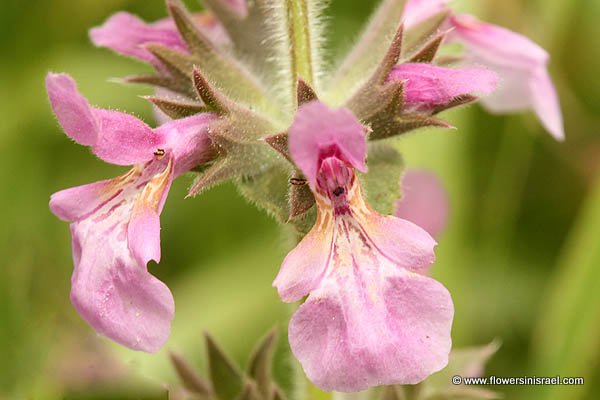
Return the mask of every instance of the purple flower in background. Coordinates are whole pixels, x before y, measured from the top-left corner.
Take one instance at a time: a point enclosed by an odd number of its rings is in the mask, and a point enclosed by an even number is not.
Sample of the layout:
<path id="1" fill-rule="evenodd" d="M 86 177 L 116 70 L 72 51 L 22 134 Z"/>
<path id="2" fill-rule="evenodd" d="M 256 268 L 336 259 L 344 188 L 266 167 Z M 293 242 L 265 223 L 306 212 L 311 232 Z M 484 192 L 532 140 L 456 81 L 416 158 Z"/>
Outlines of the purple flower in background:
<path id="1" fill-rule="evenodd" d="M 50 208 L 58 217 L 71 223 L 74 270 L 72 278 L 71 301 L 83 318 L 98 332 L 130 348 L 152 352 L 158 351 L 170 335 L 170 326 L 174 311 L 173 298 L 168 288 L 146 270 L 146 264 L 151 260 L 160 262 L 160 226 L 159 217 L 173 179 L 210 159 L 213 154 L 211 142 L 207 135 L 208 124 L 214 119 L 214 114 L 206 113 L 173 121 L 153 130 L 132 115 L 92 107 L 78 91 L 74 80 L 65 74 L 49 74 L 46 80 L 47 90 L 53 110 L 66 133 L 78 143 L 90 147 L 93 153 L 106 162 L 119 165 L 135 165 L 130 171 L 116 178 L 64 190 L 51 195 Z"/>
<path id="2" fill-rule="evenodd" d="M 273 284 L 284 301 L 291 302 L 309 295 L 290 321 L 289 338 L 292 349 L 310 379 L 324 390 L 359 391 L 375 385 L 417 383 L 446 365 L 451 346 L 450 332 L 453 315 L 453 307 L 450 295 L 443 285 L 421 273 L 434 261 L 435 241 L 428 233 L 411 222 L 391 216 L 380 215 L 365 203 L 355 170 L 366 171 L 366 144 L 365 129 L 348 109 L 332 110 L 320 102 L 312 102 L 301 106 L 289 131 L 289 147 L 292 158 L 305 175 L 316 200 L 318 215 L 314 227 L 285 259 Z"/>
<path id="3" fill-rule="evenodd" d="M 501 79 L 498 90 L 492 95 L 482 101 L 483 105 L 492 112 L 503 113 L 533 109 L 544 126 L 555 138 L 560 140 L 564 139 L 563 121 L 557 94 L 546 67 L 550 58 L 545 50 L 527 38 L 504 28 L 482 22 L 469 15 L 458 15 L 450 18 L 451 25 L 454 29 L 451 34 L 451 39 L 466 45 L 465 62 L 484 65 L 497 72 Z"/>
<path id="4" fill-rule="evenodd" d="M 165 18 L 150 24 L 146 23 L 136 16 L 125 12 L 119 12 L 110 17 L 103 25 L 90 30 L 90 38 L 96 46 L 109 48 L 118 53 L 158 65 L 160 65 L 153 54 L 145 46 L 155 43 L 179 51 L 187 52 L 187 46 L 177 29 L 174 22 L 171 18 Z M 195 15 L 197 26 L 202 32 L 216 44 L 223 45 L 229 42 L 227 34 L 218 20 L 211 13 L 205 12 Z"/>
<path id="5" fill-rule="evenodd" d="M 548 132 L 558 140 L 564 140 L 564 130 L 561 110 L 557 94 L 547 69 L 549 56 L 547 52 L 528 38 L 504 28 L 483 22 L 470 15 L 455 15 L 449 14 L 446 24 L 449 29 L 448 41 L 463 44 L 466 50 L 463 59 L 464 65 L 476 65 L 485 66 L 499 75 L 498 89 L 493 93 L 482 100 L 482 104 L 490 111 L 496 113 L 509 113 L 523 111 L 532 109 Z M 410 0 L 406 3 L 403 18 L 407 27 L 415 25 L 441 12 L 449 12 L 448 0 Z"/>
<path id="6" fill-rule="evenodd" d="M 424 229 L 434 237 L 438 237 L 447 224 L 449 209 L 448 200 L 448 196 L 442 184 L 437 176 L 431 172 L 426 170 L 409 170 L 403 175 L 401 184 L 402 190 L 402 197 L 398 200 L 394 214 L 398 217 L 411 221 Z"/>

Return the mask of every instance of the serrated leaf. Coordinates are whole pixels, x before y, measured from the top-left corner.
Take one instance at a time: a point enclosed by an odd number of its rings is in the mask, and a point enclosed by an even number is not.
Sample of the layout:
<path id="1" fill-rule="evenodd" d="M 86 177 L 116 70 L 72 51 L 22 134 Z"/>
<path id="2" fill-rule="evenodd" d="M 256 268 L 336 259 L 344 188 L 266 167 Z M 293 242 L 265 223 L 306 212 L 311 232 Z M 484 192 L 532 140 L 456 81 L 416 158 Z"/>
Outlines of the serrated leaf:
<path id="1" fill-rule="evenodd" d="M 188 100 L 181 100 L 170 98 L 163 98 L 152 96 L 146 96 L 145 98 L 156 106 L 170 118 L 177 119 L 186 117 L 200 113 L 210 111 L 207 107 L 201 103 Z"/>
<path id="2" fill-rule="evenodd" d="M 238 183 L 238 187 L 242 195 L 272 216 L 281 224 L 286 224 L 289 212 L 287 197 L 288 189 L 288 183 L 290 167 L 282 162 L 272 165 L 274 166 L 262 173 L 241 179 Z"/>
<path id="3" fill-rule="evenodd" d="M 214 393 L 219 400 L 232 400 L 238 397 L 244 387 L 244 377 L 242 373 L 224 352 L 215 342 L 210 335 L 205 334 L 205 338 L 208 360 L 210 377 Z"/>
<path id="4" fill-rule="evenodd" d="M 208 399 L 211 394 L 210 385 L 202 379 L 188 363 L 187 361 L 180 356 L 174 353 L 170 353 L 170 357 L 179 377 L 186 389 L 193 393 Z"/>
<path id="5" fill-rule="evenodd" d="M 444 11 L 430 17 L 407 30 L 405 37 L 403 51 L 403 55 L 409 54 L 415 52 L 420 46 L 422 44 L 428 41 L 433 35 L 437 33 L 439 29 L 449 16 L 449 11 Z"/>
<path id="6" fill-rule="evenodd" d="M 375 11 L 356 44 L 344 59 L 331 82 L 327 86 L 329 91 L 327 95 L 328 99 L 335 104 L 342 104 L 372 75 L 391 45 L 404 9 L 405 0 L 383 0 Z"/>
<path id="7" fill-rule="evenodd" d="M 359 173 L 359 177 L 366 195 L 366 199 L 371 206 L 382 214 L 392 214 L 396 202 L 400 196 L 400 180 L 404 167 L 404 163 L 402 157 L 398 151 L 390 145 L 385 143 L 369 143 L 368 156 L 368 174 Z"/>
<path id="8" fill-rule="evenodd" d="M 412 55 L 410 56 L 409 63 L 429 63 L 433 61 L 440 47 L 446 36 L 446 32 L 439 34 L 431 39 L 426 43 Z"/>
<path id="9" fill-rule="evenodd" d="M 179 0 L 168 0 L 167 5 L 180 33 L 188 45 L 193 55 L 194 62 L 210 82 L 224 91 L 235 100 L 257 107 L 265 111 L 272 112 L 276 111 L 276 107 L 268 101 L 265 90 L 259 81 L 249 73 L 248 69 L 212 43 L 199 29 L 187 10 Z"/>
<path id="10" fill-rule="evenodd" d="M 277 337 L 277 333 L 276 329 L 272 329 L 259 343 L 251 355 L 248 365 L 248 374 L 254 381 L 258 390 L 262 395 L 264 399 L 268 399 L 272 391 L 271 365 L 272 365 L 274 351 Z"/>

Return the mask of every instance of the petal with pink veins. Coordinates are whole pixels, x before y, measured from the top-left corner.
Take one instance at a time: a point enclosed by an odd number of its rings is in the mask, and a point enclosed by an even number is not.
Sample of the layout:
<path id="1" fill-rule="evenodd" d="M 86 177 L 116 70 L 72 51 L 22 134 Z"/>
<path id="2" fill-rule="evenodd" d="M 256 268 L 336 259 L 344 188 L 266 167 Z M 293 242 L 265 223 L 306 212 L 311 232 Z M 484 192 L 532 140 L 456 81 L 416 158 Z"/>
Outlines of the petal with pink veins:
<path id="1" fill-rule="evenodd" d="M 318 218 L 313 228 L 285 260 L 274 283 L 284 301 L 294 301 L 309 293 L 307 300 L 292 317 L 288 333 L 291 349 L 300 362 L 310 380 L 322 389 L 353 392 L 373 386 L 397 384 L 415 384 L 446 366 L 451 346 L 450 334 L 453 315 L 453 306 L 449 293 L 440 283 L 419 273 L 433 262 L 435 241 L 427 232 L 410 222 L 394 217 L 382 216 L 365 203 L 355 169 L 360 163 L 350 160 L 364 160 L 364 132 L 358 120 L 347 110 L 332 111 L 317 101 L 300 107 L 289 133 L 291 157 L 309 179 L 317 206 Z"/>
<path id="2" fill-rule="evenodd" d="M 147 272 L 146 263 L 151 259 L 160 260 L 160 229 L 158 217 L 172 178 L 172 161 L 158 159 L 137 167 L 115 179 L 60 192 L 51 199 L 51 208 L 65 217 L 76 220 L 71 225 L 73 244 L 74 271 L 72 279 L 71 300 L 84 319 L 98 332 L 130 348 L 152 352 L 157 351 L 168 338 L 174 308 L 172 296 L 166 286 Z M 77 213 L 62 211 L 74 204 L 78 204 Z"/>
<path id="3" fill-rule="evenodd" d="M 352 392 L 375 386 L 394 384 L 416 384 L 446 365 L 451 346 L 450 332 L 453 315 L 453 305 L 448 291 L 439 283 L 428 277 L 412 273 L 400 267 L 380 252 L 375 241 L 366 240 L 361 226 L 349 216 L 337 219 L 333 254 L 327 271 L 318 289 L 312 291 L 306 302 L 301 306 L 290 322 L 289 338 L 292 351 L 300 361 L 309 379 L 322 389 Z"/>

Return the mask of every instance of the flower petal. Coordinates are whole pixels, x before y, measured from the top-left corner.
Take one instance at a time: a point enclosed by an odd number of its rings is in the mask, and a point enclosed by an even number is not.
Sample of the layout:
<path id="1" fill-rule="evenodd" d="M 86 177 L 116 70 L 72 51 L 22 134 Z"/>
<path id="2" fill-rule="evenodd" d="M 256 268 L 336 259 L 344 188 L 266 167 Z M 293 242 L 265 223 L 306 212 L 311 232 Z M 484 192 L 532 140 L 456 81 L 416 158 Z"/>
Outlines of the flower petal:
<path id="1" fill-rule="evenodd" d="M 546 130 L 554 137 L 559 140 L 564 140 L 564 131 L 562 115 L 556 90 L 553 84 L 546 68 L 540 67 L 534 71 L 532 76 L 529 82 L 530 86 L 532 103 L 533 108 Z"/>
<path id="2" fill-rule="evenodd" d="M 161 282 L 149 273 L 144 266 L 137 264 L 130 254 L 125 239 L 124 227 L 105 231 L 98 231 L 87 221 L 72 223 L 73 250 L 75 267 L 72 279 L 71 301 L 83 318 L 99 333 L 129 348 L 151 352 L 157 352 L 170 336 L 170 326 L 174 312 L 174 301 L 169 289 Z"/>
<path id="3" fill-rule="evenodd" d="M 94 113 L 99 121 L 100 129 L 99 139 L 96 144 L 92 146 L 92 151 L 102 160 L 112 164 L 121 165 L 131 165 L 150 160 L 154 157 L 154 152 L 164 144 L 164 138 L 156 133 L 142 121 L 131 115 L 115 111 L 100 109 L 94 109 Z"/>
<path id="4" fill-rule="evenodd" d="M 111 190 L 114 186 L 114 180 L 110 179 L 67 189 L 52 194 L 50 201 L 50 209 L 56 216 L 66 221 L 77 221 L 88 217 L 95 211 L 102 207 L 120 193 L 118 190 Z"/>
<path id="5" fill-rule="evenodd" d="M 49 73 L 46 78 L 46 86 L 51 105 L 56 116 L 65 133 L 79 144 L 89 146 L 95 144 L 98 139 L 99 129 L 98 123 L 87 100 L 79 93 L 75 82 L 72 78 L 65 74 L 59 74 Z"/>
<path id="6" fill-rule="evenodd" d="M 459 15 L 451 18 L 451 23 L 454 28 L 450 39 L 465 44 L 467 52 L 466 61 L 473 63 L 482 64 L 497 72 L 501 80 L 499 90 L 491 96 L 483 100 L 484 106 L 493 112 L 512 112 L 533 109 L 544 126 L 556 139 L 560 140 L 564 139 L 564 131 L 561 111 L 556 91 L 547 71 L 547 66 L 549 59 L 548 53 L 534 42 L 521 35 L 503 28 L 481 22 L 469 15 Z"/>
<path id="7" fill-rule="evenodd" d="M 52 107 L 61 125 L 67 134 L 80 144 L 91 146 L 92 150 L 98 157 L 107 162 L 119 165 L 131 165 L 151 160 L 156 149 L 160 147 L 164 140 L 162 136 L 154 133 L 152 129 L 140 120 L 131 115 L 119 112 L 91 107 L 88 102 L 78 91 L 75 81 L 69 76 L 65 74 L 48 74 L 46 81 L 47 88 Z"/>
<path id="8" fill-rule="evenodd" d="M 317 288 L 328 266 L 332 250 L 333 232 L 332 217 L 331 213 L 323 212 L 320 211 L 315 226 L 289 254 L 285 258 L 278 274 L 273 283 L 283 301 L 288 302 L 297 301 L 314 289 Z"/>
<path id="9" fill-rule="evenodd" d="M 99 47 L 107 47 L 118 53 L 126 55 L 145 61 L 151 62 L 155 61 L 154 56 L 143 46 L 150 43 L 159 44 L 173 49 L 186 51 L 187 47 L 180 36 L 173 22 L 169 19 L 162 20 L 152 24 L 147 24 L 136 16 L 125 12 L 119 12 L 108 19 L 102 26 L 94 28 L 90 30 L 90 37 L 93 43 Z"/>
<path id="10" fill-rule="evenodd" d="M 315 188 L 317 173 L 323 156 L 334 155 L 361 171 L 366 172 L 367 168 L 365 161 L 366 155 L 366 144 L 365 129 L 356 118 L 351 111 L 343 108 L 336 110 L 332 110 L 318 100 L 303 105 L 298 109 L 293 123 L 289 131 L 289 147 L 292 158 L 307 178 L 311 186 Z M 336 154 L 326 154 L 332 152 Z"/>
<path id="11" fill-rule="evenodd" d="M 164 150 L 168 150 L 172 155 L 175 161 L 174 170 L 175 177 L 207 161 L 214 156 L 214 150 L 211 139 L 208 134 L 208 129 L 211 122 L 218 118 L 218 115 L 214 113 L 201 113 L 188 117 L 170 121 L 155 129 L 155 134 L 159 137 L 164 138 Z"/>
<path id="12" fill-rule="evenodd" d="M 384 257 L 375 257 L 371 254 L 355 260 L 356 265 L 338 264 L 333 267 L 336 272 L 332 273 L 319 289 L 313 292 L 292 318 L 289 329 L 289 339 L 292 350 L 301 363 L 309 379 L 322 389 L 352 392 L 362 390 L 372 386 L 396 384 L 416 384 L 446 365 L 451 346 L 450 332 L 453 315 L 453 305 L 448 291 L 439 283 L 431 278 L 399 269 Z M 359 253 L 354 253 L 354 257 L 361 257 Z"/>
<path id="13" fill-rule="evenodd" d="M 434 248 L 437 244 L 430 234 L 422 228 L 411 222 L 403 219 L 392 216 L 385 216 L 374 213 L 366 218 L 361 218 L 359 222 L 374 245 L 387 257 L 400 267 L 417 272 L 429 267 L 435 260 Z"/>
<path id="14" fill-rule="evenodd" d="M 443 11 L 449 10 L 448 0 L 408 0 L 405 5 L 403 16 L 403 20 L 406 28 L 410 28 L 427 19 Z"/>
<path id="15" fill-rule="evenodd" d="M 531 92 L 528 82 L 530 78 L 530 72 L 518 69 L 502 68 L 496 68 L 496 72 L 498 73 L 500 80 L 497 91 L 481 100 L 482 105 L 490 112 L 499 114 L 516 112 L 529 109 L 531 105 Z"/>
<path id="16" fill-rule="evenodd" d="M 526 37 L 499 26 L 485 23 L 470 15 L 455 15 L 449 20 L 453 28 L 450 34 L 450 39 L 464 44 L 474 59 L 485 60 L 484 65 L 495 66 L 509 66 L 513 68 L 527 68 L 547 63 L 549 58 L 548 53 L 538 45 Z"/>
<path id="17" fill-rule="evenodd" d="M 445 227 L 447 223 L 449 206 L 448 205 L 448 197 L 441 183 L 435 174 L 425 170 L 408 170 L 404 175 L 402 179 L 402 196 L 396 205 L 395 216 L 405 219 L 414 223 L 424 229 L 434 237 L 438 236 Z"/>
<path id="18" fill-rule="evenodd" d="M 159 236 L 160 230 L 158 218 L 171 180 L 173 169 L 170 159 L 162 158 L 133 168 L 127 173 L 114 179 L 65 191 L 51 201 L 53 208 L 59 214 L 75 220 L 71 225 L 73 244 L 74 273 L 72 279 L 71 299 L 77 310 L 98 332 L 128 347 L 151 352 L 157 351 L 168 337 L 173 313 L 173 299 L 165 285 L 147 272 L 145 263 L 151 258 L 156 260 L 160 258 Z M 76 204 L 75 212 L 68 208 Z"/>
<path id="19" fill-rule="evenodd" d="M 404 99 L 406 104 L 410 106 L 417 106 L 428 109 L 438 105 L 446 104 L 458 96 L 468 94 L 478 94 L 487 95 L 493 92 L 497 84 L 497 78 L 495 73 L 485 68 L 447 68 L 421 63 L 408 63 L 395 66 L 387 79 L 405 81 L 404 88 Z"/>
<path id="20" fill-rule="evenodd" d="M 128 225 L 128 231 L 127 236 L 129 249 L 138 264 L 145 265 L 151 260 L 160 262 L 161 253 L 160 244 L 160 221 L 159 216 L 169 191 L 173 176 L 173 163 L 170 157 L 168 164 L 164 171 L 151 178 L 142 190 L 134 205 Z"/>

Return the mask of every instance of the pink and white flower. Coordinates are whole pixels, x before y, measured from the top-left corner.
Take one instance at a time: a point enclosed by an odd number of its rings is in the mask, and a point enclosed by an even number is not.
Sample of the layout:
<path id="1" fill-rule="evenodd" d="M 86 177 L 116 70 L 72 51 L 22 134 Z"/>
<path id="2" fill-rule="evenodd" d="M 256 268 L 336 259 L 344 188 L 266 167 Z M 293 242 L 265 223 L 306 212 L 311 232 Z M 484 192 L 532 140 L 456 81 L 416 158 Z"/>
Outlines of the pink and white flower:
<path id="1" fill-rule="evenodd" d="M 315 101 L 301 106 L 289 131 L 289 147 L 292 158 L 305 175 L 316 200 L 318 214 L 314 227 L 285 259 L 273 284 L 284 301 L 292 302 L 308 296 L 291 320 L 289 330 L 290 345 L 311 381 L 325 390 L 356 391 L 379 385 L 417 383 L 446 366 L 451 346 L 450 333 L 453 315 L 453 307 L 450 295 L 444 286 L 421 273 L 434 261 L 435 240 L 425 231 L 411 222 L 392 216 L 380 215 L 365 202 L 355 170 L 367 171 L 365 129 L 348 109 L 331 110 L 322 103 Z"/>
<path id="2" fill-rule="evenodd" d="M 487 67 L 499 75 L 498 90 L 481 100 L 483 107 L 494 113 L 509 113 L 533 110 L 546 130 L 558 140 L 564 140 L 564 130 L 561 110 L 556 90 L 548 72 L 549 55 L 543 48 L 524 36 L 501 27 L 480 21 L 473 16 L 464 14 L 452 14 L 447 18 L 446 27 L 450 28 L 448 37 L 450 41 L 462 44 L 465 48 L 463 63 L 469 66 L 475 65 Z M 451 10 L 448 0 L 408 0 L 405 7 L 403 19 L 407 27 L 413 26 L 440 12 Z"/>
<path id="3" fill-rule="evenodd" d="M 547 52 L 535 43 L 526 37 L 501 27 L 479 21 L 475 17 L 468 15 L 455 15 L 450 18 L 450 22 L 453 28 L 451 39 L 461 43 L 466 47 L 465 62 L 483 65 L 497 72 L 501 78 L 498 90 L 492 95 L 482 100 L 482 104 L 492 112 L 501 113 L 507 113 L 532 109 L 548 132 L 558 140 L 564 139 L 563 121 L 557 94 L 548 72 L 547 67 L 549 56 Z"/>
<path id="4" fill-rule="evenodd" d="M 216 116 L 206 113 L 170 122 L 154 130 L 133 116 L 119 112 L 92 107 L 78 91 L 74 80 L 65 74 L 48 74 L 46 81 L 47 90 L 53 110 L 66 133 L 77 143 L 90 147 L 93 153 L 106 162 L 119 165 L 134 165 L 130 171 L 116 178 L 63 190 L 52 195 L 49 207 L 59 218 L 71 222 L 72 247 L 74 264 L 71 293 L 71 301 L 83 318 L 98 332 L 128 347 L 149 352 L 158 351 L 170 335 L 170 326 L 174 311 L 173 297 L 166 285 L 147 272 L 146 264 L 151 260 L 160 261 L 160 215 L 173 179 L 210 159 L 213 155 L 211 142 L 207 135 L 208 125 Z"/>

